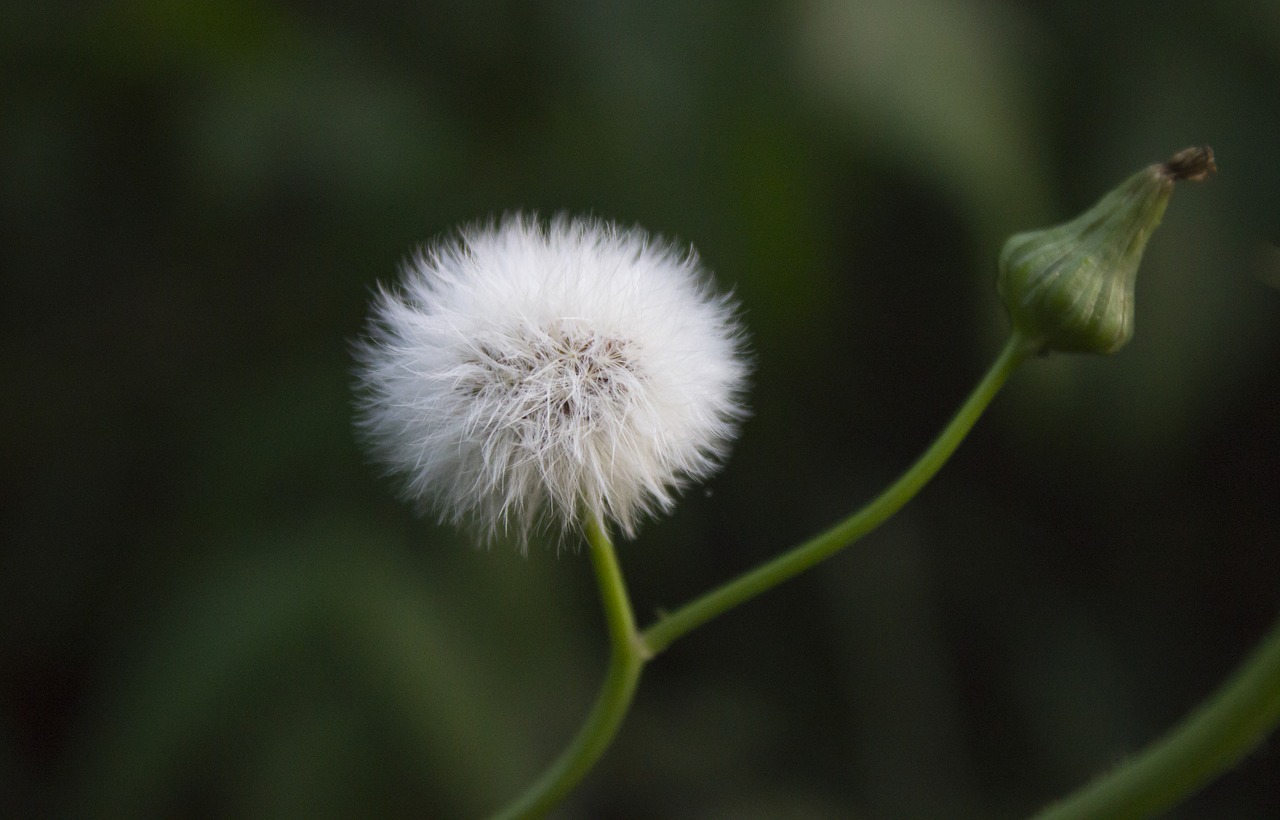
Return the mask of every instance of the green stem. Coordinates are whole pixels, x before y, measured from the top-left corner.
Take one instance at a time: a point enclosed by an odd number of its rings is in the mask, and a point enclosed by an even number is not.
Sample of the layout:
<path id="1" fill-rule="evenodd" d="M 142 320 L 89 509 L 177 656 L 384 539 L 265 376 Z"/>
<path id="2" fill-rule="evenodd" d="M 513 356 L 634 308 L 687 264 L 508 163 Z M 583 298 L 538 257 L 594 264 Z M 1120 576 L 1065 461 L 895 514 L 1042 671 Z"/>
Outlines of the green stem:
<path id="1" fill-rule="evenodd" d="M 1143 818 L 1167 809 L 1199 790 L 1216 776 L 1235 765 L 1280 724 L 1280 623 L 1276 624 L 1255 651 L 1251 658 L 1207 701 L 1181 723 L 1134 758 L 1037 815 L 1035 820 L 1065 820 Z"/>
<path id="2" fill-rule="evenodd" d="M 642 634 L 645 644 L 656 654 L 676 640 L 707 621 L 781 583 L 831 556 L 877 527 L 910 500 L 940 468 L 952 454 L 1013 371 L 1034 349 L 1020 333 L 1014 332 L 987 373 L 952 419 L 916 462 L 877 498 L 827 531 L 702 596 L 660 619 Z"/>
<path id="3" fill-rule="evenodd" d="M 589 520 L 586 531 L 612 645 L 609 669 L 592 711 L 568 748 L 526 793 L 502 810 L 495 818 L 539 818 L 557 804 L 581 779 L 613 739 L 631 703 L 644 664 L 673 641 L 712 618 L 816 564 L 871 531 L 910 500 L 950 457 L 1012 372 L 1034 349 L 1015 331 L 978 386 L 934 442 L 898 480 L 868 505 L 830 530 L 697 599 L 641 633 L 637 632 L 623 578 L 611 543 L 598 520 Z"/>
<path id="4" fill-rule="evenodd" d="M 599 521 L 590 518 L 585 529 L 609 634 L 611 649 L 609 668 L 594 706 L 573 741 L 552 766 L 522 795 L 497 814 L 494 818 L 541 818 L 576 785 L 610 744 L 630 706 L 644 663 L 653 655 L 637 632 L 623 577 L 610 539 Z"/>

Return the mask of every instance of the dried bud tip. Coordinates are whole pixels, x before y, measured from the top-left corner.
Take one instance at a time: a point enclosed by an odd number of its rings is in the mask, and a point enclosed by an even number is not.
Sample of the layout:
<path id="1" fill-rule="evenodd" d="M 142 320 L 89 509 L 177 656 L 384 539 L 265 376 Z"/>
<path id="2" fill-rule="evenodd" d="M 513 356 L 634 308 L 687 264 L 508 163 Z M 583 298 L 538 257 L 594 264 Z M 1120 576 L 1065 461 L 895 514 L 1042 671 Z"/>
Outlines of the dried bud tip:
<path id="1" fill-rule="evenodd" d="M 1217 172 L 1213 149 L 1208 145 L 1188 148 L 1180 151 L 1160 166 L 1160 172 L 1173 181 L 1189 180 L 1194 181 L 1202 181 Z"/>

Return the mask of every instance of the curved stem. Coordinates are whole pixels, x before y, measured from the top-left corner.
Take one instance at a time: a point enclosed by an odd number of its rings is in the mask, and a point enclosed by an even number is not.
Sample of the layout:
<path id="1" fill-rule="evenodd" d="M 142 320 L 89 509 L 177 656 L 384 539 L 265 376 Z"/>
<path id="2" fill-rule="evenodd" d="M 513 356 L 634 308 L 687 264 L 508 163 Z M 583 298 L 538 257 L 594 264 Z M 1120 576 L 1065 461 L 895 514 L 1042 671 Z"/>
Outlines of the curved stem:
<path id="1" fill-rule="evenodd" d="M 610 744 L 629 708 L 644 664 L 653 654 L 636 631 L 632 610 L 621 571 L 612 544 L 599 521 L 588 519 L 586 534 L 599 589 L 611 644 L 609 668 L 593 708 L 572 742 L 556 761 L 526 792 L 498 813 L 494 818 L 540 818 L 561 800 L 581 779 Z"/>
<path id="2" fill-rule="evenodd" d="M 1249 660 L 1209 699 L 1179 725 L 1128 762 L 1036 815 L 1036 820 L 1084 820 L 1088 818 L 1144 818 L 1174 806 L 1239 761 L 1280 724 L 1280 622 L 1263 640 Z"/>
<path id="3" fill-rule="evenodd" d="M 611 649 L 609 670 L 593 708 L 569 747 L 529 790 L 494 816 L 499 819 L 542 817 L 577 784 L 612 741 L 630 705 L 644 664 L 676 639 L 719 614 L 763 592 L 819 562 L 871 531 L 910 500 L 949 458 L 1010 375 L 1035 348 L 1015 331 L 981 382 L 926 451 L 899 479 L 863 509 L 811 540 L 700 597 L 641 633 L 637 631 L 625 586 L 612 544 L 599 521 L 589 520 L 586 531 L 609 632 Z"/>
<path id="4" fill-rule="evenodd" d="M 1014 370 L 1035 349 L 1015 330 L 981 381 L 945 428 L 912 466 L 874 500 L 827 531 L 698 598 L 664 617 L 641 634 L 645 642 L 655 654 L 703 623 L 819 563 L 868 533 L 892 515 L 916 494 L 949 458 Z"/>

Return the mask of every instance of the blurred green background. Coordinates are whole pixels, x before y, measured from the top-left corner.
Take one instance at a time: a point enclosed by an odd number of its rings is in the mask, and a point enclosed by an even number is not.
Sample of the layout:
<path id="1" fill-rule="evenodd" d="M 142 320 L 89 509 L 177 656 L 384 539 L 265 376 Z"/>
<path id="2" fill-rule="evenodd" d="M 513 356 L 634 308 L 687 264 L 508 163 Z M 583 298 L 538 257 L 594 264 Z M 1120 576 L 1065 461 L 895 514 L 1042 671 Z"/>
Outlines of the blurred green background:
<path id="1" fill-rule="evenodd" d="M 491 810 L 522 788 L 572 735 L 604 671 L 604 638 L 587 561 L 571 553 L 474 550 L 455 532 L 414 518 L 364 460 L 351 435 L 349 342 L 361 329 L 370 292 L 417 245 L 461 223 L 515 209 L 595 213 L 691 243 L 744 304 L 757 366 L 750 419 L 725 471 L 620 553 L 643 621 L 807 536 L 869 498 L 930 440 L 998 349 L 1006 326 L 994 294 L 994 258 L 1005 235 L 1069 218 L 1131 172 L 1190 144 L 1213 144 L 1222 173 L 1208 185 L 1181 185 L 1143 265 L 1134 343 L 1112 359 L 1053 357 L 1026 365 L 939 478 L 899 516 L 846 555 L 690 635 L 651 666 L 617 742 L 559 815 L 566 818 L 1018 818 L 1139 748 L 1213 690 L 1280 612 L 1280 366 L 1280 4 L 1267 0 L 1090 3 L 986 0 L 339 3 L 121 1 L 0 5 L 0 538 L 0 815 L 14 817 L 467 817 Z M 1280 817 L 1280 761 L 1275 740 L 1176 813 L 1176 817 Z"/>

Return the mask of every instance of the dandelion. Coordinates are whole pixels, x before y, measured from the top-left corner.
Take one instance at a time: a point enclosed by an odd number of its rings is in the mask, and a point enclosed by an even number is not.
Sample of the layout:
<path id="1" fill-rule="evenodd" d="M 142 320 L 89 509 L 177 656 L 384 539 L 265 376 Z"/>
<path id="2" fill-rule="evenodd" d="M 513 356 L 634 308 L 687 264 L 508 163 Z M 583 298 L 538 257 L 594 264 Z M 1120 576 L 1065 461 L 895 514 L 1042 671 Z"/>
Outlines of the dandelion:
<path id="1" fill-rule="evenodd" d="M 631 229 L 594 219 L 555 218 L 548 226 L 529 216 L 512 216 L 495 225 L 469 229 L 424 250 L 405 265 L 399 287 L 379 292 L 367 334 L 357 345 L 361 398 L 357 422 L 380 463 L 401 478 L 404 497 L 449 522 L 474 524 L 486 539 L 507 532 L 523 549 L 532 533 L 546 526 L 566 531 L 592 521 L 614 524 L 630 537 L 645 515 L 672 508 L 676 491 L 718 468 L 745 412 L 741 400 L 747 368 L 734 302 L 712 290 L 696 256 Z"/>

